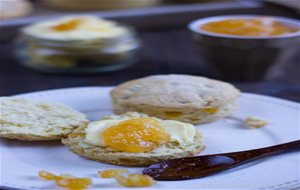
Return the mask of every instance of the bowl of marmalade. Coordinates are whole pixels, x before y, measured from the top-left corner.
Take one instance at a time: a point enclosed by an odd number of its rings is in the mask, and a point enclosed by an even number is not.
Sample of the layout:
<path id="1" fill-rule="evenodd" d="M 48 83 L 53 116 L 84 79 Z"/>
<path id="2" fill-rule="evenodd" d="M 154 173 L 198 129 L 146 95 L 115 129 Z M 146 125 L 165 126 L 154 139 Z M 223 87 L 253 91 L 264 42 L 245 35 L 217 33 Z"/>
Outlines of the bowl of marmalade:
<path id="1" fill-rule="evenodd" d="M 231 15 L 229 16 L 218 16 L 205 18 L 194 21 L 189 24 L 188 28 L 192 31 L 194 40 L 196 41 L 197 47 L 201 55 L 207 64 L 213 69 L 215 77 L 225 80 L 238 81 L 256 81 L 268 78 L 275 73 L 272 71 L 286 65 L 290 59 L 299 53 L 300 39 L 300 22 L 296 20 L 288 18 L 273 16 L 247 15 Z"/>

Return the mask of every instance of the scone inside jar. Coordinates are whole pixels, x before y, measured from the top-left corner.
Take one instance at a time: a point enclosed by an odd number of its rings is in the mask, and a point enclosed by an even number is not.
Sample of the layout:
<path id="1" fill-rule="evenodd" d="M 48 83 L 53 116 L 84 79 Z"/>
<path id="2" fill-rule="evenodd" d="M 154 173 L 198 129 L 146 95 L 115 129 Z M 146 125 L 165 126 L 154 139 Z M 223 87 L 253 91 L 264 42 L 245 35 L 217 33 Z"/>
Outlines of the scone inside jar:
<path id="1" fill-rule="evenodd" d="M 122 25 L 116 22 L 92 16 L 73 16 L 44 21 L 27 26 L 21 30 L 21 36 L 17 42 L 18 46 L 16 52 L 19 58 L 20 62 L 36 70 L 51 73 L 78 73 L 105 72 L 124 68 L 136 62 L 137 54 L 140 44 L 133 29 L 130 27 Z"/>

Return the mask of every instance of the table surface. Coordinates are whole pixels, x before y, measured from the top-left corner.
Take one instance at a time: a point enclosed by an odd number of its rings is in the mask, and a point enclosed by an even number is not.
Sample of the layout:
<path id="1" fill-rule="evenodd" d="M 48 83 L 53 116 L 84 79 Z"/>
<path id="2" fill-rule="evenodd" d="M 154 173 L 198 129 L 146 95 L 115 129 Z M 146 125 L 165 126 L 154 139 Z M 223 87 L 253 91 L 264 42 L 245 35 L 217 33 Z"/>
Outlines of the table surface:
<path id="1" fill-rule="evenodd" d="M 143 45 L 141 52 L 139 63 L 131 67 L 124 70 L 115 72 L 84 75 L 56 75 L 44 74 L 33 71 L 20 65 L 15 58 L 13 52 L 13 43 L 0 44 L 0 96 L 4 96 L 35 91 L 70 87 L 93 86 L 113 86 L 128 80 L 149 75 L 174 73 L 187 74 L 210 77 L 213 76 L 195 49 L 195 45 L 188 30 L 183 25 L 166 29 L 140 30 L 139 32 Z M 295 101 L 300 102 L 300 52 L 299 55 L 290 60 L 285 67 L 272 73 L 266 80 L 259 82 L 248 82 L 230 81 L 243 91 L 279 97 Z M 273 14 L 282 15 L 299 19 L 299 15 L 293 12 L 288 9 L 272 5 L 268 5 L 264 8 L 267 12 L 271 10 Z"/>

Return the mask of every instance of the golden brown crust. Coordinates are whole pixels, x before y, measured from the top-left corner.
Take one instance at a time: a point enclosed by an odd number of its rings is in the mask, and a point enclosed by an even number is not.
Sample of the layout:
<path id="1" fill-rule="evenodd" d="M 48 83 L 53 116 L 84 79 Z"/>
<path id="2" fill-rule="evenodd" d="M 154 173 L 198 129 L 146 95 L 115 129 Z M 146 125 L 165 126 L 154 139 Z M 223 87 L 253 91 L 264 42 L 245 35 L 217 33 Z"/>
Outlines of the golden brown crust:
<path id="1" fill-rule="evenodd" d="M 135 153 L 117 152 L 110 149 L 106 147 L 92 145 L 85 142 L 85 135 L 84 131 L 85 127 L 82 127 L 77 129 L 65 139 L 62 139 L 62 143 L 66 145 L 69 149 L 71 151 L 83 157 L 93 160 L 105 163 L 126 166 L 147 166 L 157 162 L 169 159 L 193 156 L 197 154 L 205 149 L 204 143 L 204 139 L 200 132 L 197 129 L 196 135 L 194 138 L 194 143 L 188 145 L 184 147 L 179 147 L 175 144 L 169 144 L 159 149 L 160 151 L 155 150 L 145 153 Z"/>
<path id="2" fill-rule="evenodd" d="M 235 102 L 240 93 L 237 89 L 230 84 L 202 77 L 186 75 L 156 75 L 126 82 L 118 86 L 110 92 L 113 102 L 114 112 L 118 114 L 134 111 L 143 113 L 163 119 L 172 119 L 195 124 L 212 122 L 226 116 L 230 115 L 235 109 Z"/>
<path id="3" fill-rule="evenodd" d="M 81 126 L 85 126 L 88 121 L 85 116 L 85 115 L 67 106 L 59 104 L 41 102 L 35 101 L 19 98 L 15 98 L 1 97 L 0 100 L 1 105 L 0 124 L 0 137 L 5 138 L 22 140 L 27 141 L 57 140 L 59 140 L 64 137 L 71 133 L 74 129 Z"/>

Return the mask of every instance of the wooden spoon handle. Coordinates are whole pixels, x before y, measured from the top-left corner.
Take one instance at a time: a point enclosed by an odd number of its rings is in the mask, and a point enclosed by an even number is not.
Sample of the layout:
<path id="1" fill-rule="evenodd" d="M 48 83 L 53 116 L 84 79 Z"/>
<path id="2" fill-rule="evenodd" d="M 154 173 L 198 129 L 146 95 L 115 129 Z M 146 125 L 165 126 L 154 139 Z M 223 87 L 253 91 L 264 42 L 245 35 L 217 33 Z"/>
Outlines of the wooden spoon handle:
<path id="1" fill-rule="evenodd" d="M 300 150 L 300 140 L 299 140 L 291 142 L 282 144 L 281 144 L 269 147 L 257 149 L 246 151 L 232 153 L 222 154 L 222 155 L 230 157 L 234 159 L 237 163 L 247 161 L 251 161 L 263 158 L 270 156 L 287 152 L 295 151 Z"/>
<path id="2" fill-rule="evenodd" d="M 208 176 L 246 163 L 267 157 L 287 152 L 300 150 L 300 140 L 296 141 L 287 143 L 264 148 L 257 149 L 245 151 L 220 154 L 182 158 L 163 161 L 152 165 L 144 169 L 143 173 L 151 176 L 158 180 L 182 180 L 198 178 Z"/>

